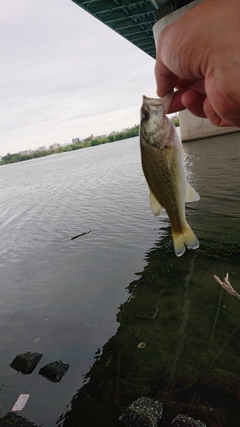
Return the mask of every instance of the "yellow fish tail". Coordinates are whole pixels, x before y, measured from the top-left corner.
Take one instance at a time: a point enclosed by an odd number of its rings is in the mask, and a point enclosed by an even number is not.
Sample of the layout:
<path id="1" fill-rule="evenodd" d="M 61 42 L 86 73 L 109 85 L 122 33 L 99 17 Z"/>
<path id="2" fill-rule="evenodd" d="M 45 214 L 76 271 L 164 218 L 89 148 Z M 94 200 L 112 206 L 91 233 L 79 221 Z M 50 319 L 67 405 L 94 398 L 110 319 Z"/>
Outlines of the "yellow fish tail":
<path id="1" fill-rule="evenodd" d="M 189 225 L 187 223 L 182 233 L 177 232 L 173 230 L 172 231 L 172 235 L 175 253 L 179 258 L 185 251 L 185 244 L 188 248 L 193 249 L 197 249 L 199 246 L 199 242 L 196 236 Z"/>

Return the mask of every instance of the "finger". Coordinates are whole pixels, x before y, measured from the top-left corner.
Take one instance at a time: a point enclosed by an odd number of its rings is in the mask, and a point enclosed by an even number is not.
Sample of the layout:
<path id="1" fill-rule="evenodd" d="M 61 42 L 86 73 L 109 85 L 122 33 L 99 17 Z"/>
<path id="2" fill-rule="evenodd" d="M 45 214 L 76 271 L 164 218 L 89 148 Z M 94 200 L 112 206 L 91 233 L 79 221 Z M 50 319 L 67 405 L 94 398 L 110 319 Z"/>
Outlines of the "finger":
<path id="1" fill-rule="evenodd" d="M 197 81 L 188 79 L 179 78 L 177 83 L 176 84 L 176 89 L 181 90 L 186 90 L 191 87 L 194 83 L 198 82 L 198 79 Z"/>
<path id="2" fill-rule="evenodd" d="M 196 91 L 191 89 L 186 91 L 182 94 L 181 101 L 185 108 L 189 110 L 190 112 L 196 116 L 203 118 L 207 117 L 203 107 L 203 106 L 206 96 L 204 93 L 200 93 Z"/>
<path id="3" fill-rule="evenodd" d="M 181 98 L 182 102 L 186 109 L 187 109 L 193 114 L 198 117 L 203 118 L 208 118 L 213 125 L 217 126 L 224 127 L 232 125 L 233 124 L 221 118 L 214 109 L 205 94 L 200 93 L 192 90 L 190 90 L 183 93 Z"/>
<path id="4" fill-rule="evenodd" d="M 183 91 L 178 90 L 180 91 L 173 92 L 172 101 L 168 109 L 167 114 L 169 114 L 184 110 L 186 107 L 182 104 L 182 100 L 181 100 L 183 92 Z"/>
<path id="5" fill-rule="evenodd" d="M 199 63 L 201 63 L 201 56 L 198 49 L 196 47 L 196 54 L 192 55 L 194 43 L 197 38 L 195 24 L 196 19 L 191 18 L 192 11 L 190 10 L 176 21 L 166 26 L 161 32 L 158 40 L 155 71 L 157 86 L 157 94 L 162 97 L 163 97 L 172 92 L 180 78 L 187 84 L 187 79 L 194 80 L 199 79 L 203 76 L 200 70 Z M 179 37 L 186 26 L 186 24 L 191 36 L 185 37 Z"/>
<path id="6" fill-rule="evenodd" d="M 175 73 L 170 65 L 169 60 L 169 48 L 171 52 L 171 47 L 172 41 L 170 36 L 169 38 L 169 34 L 171 34 L 171 24 L 162 30 L 158 42 L 156 56 L 155 74 L 157 86 L 157 92 L 158 96 L 163 97 L 167 95 L 173 91 L 179 78 Z"/>
<path id="7" fill-rule="evenodd" d="M 155 70 L 155 74 L 157 86 L 157 92 L 158 96 L 163 97 L 167 95 L 172 92 L 175 87 L 178 80 L 178 77 L 167 68 L 164 64 L 160 58 L 156 63 Z"/>
<path id="8" fill-rule="evenodd" d="M 173 93 L 173 98 L 170 106 L 167 113 L 171 113 L 181 111 L 187 108 L 194 114 L 200 117 L 205 117 L 205 114 L 203 110 L 203 102 L 205 98 L 205 89 L 203 80 L 198 80 L 194 82 L 191 80 L 182 79 L 178 79 L 176 87 L 180 89 Z M 204 96 L 199 96 L 201 94 Z"/>
<path id="9" fill-rule="evenodd" d="M 213 76 L 206 81 L 206 88 L 208 95 L 206 100 L 204 103 L 204 109 L 207 116 L 212 123 L 217 126 L 235 126 L 240 127 L 240 105 L 238 95 L 238 88 L 235 84 L 239 76 L 235 74 L 231 80 L 231 84 L 218 84 L 224 79 L 217 79 Z M 226 82 L 226 76 L 225 79 Z"/>
<path id="10" fill-rule="evenodd" d="M 205 98 L 204 102 L 203 103 L 203 109 L 205 113 L 206 116 L 214 126 L 222 127 L 231 126 L 235 124 L 228 121 L 227 121 L 219 116 L 210 103 L 208 98 Z"/>
<path id="11" fill-rule="evenodd" d="M 205 79 L 200 79 L 195 81 L 187 80 L 186 81 L 185 86 L 185 90 L 188 89 L 188 90 L 192 90 L 201 94 L 206 94 L 205 85 Z M 188 82 L 188 87 L 187 85 Z"/>

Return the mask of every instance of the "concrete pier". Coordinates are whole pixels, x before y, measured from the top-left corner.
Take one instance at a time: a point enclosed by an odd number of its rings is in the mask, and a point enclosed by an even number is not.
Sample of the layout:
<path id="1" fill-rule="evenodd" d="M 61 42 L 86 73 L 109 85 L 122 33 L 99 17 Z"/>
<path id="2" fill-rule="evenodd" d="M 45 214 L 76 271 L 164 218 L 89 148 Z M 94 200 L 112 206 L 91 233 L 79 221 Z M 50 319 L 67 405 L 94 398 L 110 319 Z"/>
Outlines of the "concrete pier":
<path id="1" fill-rule="evenodd" d="M 181 132 L 181 137 L 183 141 L 188 141 L 201 138 L 210 137 L 216 135 L 220 135 L 228 133 L 236 132 L 240 132 L 240 129 L 236 127 L 217 127 L 211 124 L 211 122 L 207 119 L 199 118 L 193 115 L 189 111 L 185 110 L 179 113 L 180 128 Z M 165 16 L 155 23 L 153 27 L 153 31 L 155 43 L 157 47 L 157 42 L 161 32 L 166 26 L 175 21 L 179 18 L 190 9 L 194 7 L 198 4 L 202 2 L 202 0 L 195 0 L 189 4 Z"/>
<path id="2" fill-rule="evenodd" d="M 185 142 L 185 141 L 189 141 L 197 139 L 210 137 L 213 136 L 226 134 L 236 132 L 240 132 L 240 129 L 236 127 L 219 127 L 212 125 L 208 119 L 204 118 L 200 118 L 195 116 L 188 111 L 184 110 L 179 113 L 179 119 L 181 136 L 181 140 Z"/>

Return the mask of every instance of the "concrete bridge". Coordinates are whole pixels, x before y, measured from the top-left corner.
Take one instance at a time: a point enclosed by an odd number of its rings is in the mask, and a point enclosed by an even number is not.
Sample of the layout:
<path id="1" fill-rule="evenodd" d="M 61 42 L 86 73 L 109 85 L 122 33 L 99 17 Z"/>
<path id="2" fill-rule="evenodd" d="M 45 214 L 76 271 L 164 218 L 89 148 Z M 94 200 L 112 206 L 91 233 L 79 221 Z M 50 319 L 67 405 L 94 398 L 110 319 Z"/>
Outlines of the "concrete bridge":
<path id="1" fill-rule="evenodd" d="M 203 0 L 106 0 L 72 0 L 78 5 L 139 48 L 154 59 L 156 55 L 156 43 L 162 29 L 167 25 L 175 20 L 183 14 L 190 8 L 201 2 Z M 214 126 L 206 119 L 197 118 L 187 111 L 179 112 L 181 134 L 182 140 L 185 141 L 226 133 L 240 131 L 235 127 L 221 128 Z"/>

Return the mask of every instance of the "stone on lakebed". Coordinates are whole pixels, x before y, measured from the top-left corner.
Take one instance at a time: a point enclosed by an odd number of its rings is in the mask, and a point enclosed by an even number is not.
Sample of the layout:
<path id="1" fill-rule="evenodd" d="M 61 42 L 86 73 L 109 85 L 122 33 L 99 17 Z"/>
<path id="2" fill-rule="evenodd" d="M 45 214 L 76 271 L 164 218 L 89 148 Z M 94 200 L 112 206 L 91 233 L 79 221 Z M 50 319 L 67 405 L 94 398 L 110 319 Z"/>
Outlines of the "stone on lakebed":
<path id="1" fill-rule="evenodd" d="M 28 374 L 32 373 L 42 357 L 42 354 L 37 352 L 32 351 L 28 351 L 28 352 L 17 355 L 10 365 L 15 370 L 20 372 L 25 375 Z"/>
<path id="2" fill-rule="evenodd" d="M 57 361 L 55 361 L 46 365 L 40 369 L 39 374 L 40 375 L 44 376 L 44 377 L 53 382 L 60 382 L 62 378 L 68 369 L 70 365 L 60 360 Z"/>

